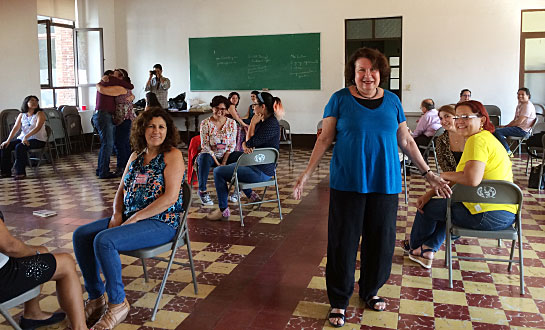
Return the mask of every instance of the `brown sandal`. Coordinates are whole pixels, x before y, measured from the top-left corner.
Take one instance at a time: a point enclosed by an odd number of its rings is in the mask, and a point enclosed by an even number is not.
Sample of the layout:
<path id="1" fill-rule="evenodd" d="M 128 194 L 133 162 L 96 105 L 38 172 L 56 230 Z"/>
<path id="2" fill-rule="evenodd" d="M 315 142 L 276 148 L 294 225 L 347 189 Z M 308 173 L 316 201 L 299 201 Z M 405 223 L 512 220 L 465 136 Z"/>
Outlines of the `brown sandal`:
<path id="1" fill-rule="evenodd" d="M 88 327 L 92 327 L 102 316 L 106 310 L 107 306 L 106 301 L 104 294 L 97 299 L 89 300 L 89 299 L 85 301 L 85 306 L 84 308 L 86 323 Z"/>
<path id="2" fill-rule="evenodd" d="M 107 309 L 100 319 L 90 330 L 102 330 L 113 329 L 125 320 L 130 310 L 130 306 L 126 298 L 122 303 L 117 305 L 109 304 Z"/>

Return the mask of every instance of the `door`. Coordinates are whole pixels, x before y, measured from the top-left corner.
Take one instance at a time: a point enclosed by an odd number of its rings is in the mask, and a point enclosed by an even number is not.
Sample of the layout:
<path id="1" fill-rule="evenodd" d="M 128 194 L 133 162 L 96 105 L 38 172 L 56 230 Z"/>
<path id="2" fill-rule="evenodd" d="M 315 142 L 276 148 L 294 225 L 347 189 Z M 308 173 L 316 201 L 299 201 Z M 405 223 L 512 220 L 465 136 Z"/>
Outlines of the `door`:
<path id="1" fill-rule="evenodd" d="M 96 89 L 95 85 L 100 81 L 104 71 L 103 28 L 78 28 L 74 30 L 74 43 L 76 62 L 76 72 L 79 100 L 79 104 L 82 110 L 94 110 L 96 102 Z"/>

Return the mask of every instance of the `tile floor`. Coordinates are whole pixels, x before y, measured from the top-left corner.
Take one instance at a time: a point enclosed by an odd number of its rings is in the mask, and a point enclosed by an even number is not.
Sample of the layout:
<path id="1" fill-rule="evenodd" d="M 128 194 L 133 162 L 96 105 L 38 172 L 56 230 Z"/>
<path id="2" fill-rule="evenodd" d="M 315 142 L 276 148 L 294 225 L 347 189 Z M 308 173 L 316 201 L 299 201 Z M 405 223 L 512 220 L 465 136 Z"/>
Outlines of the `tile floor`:
<path id="1" fill-rule="evenodd" d="M 284 220 L 279 222 L 277 204 L 267 203 L 260 210 L 245 208 L 245 227 L 240 227 L 238 215 L 232 216 L 229 222 L 209 223 L 203 217 L 216 206 L 202 206 L 195 197 L 189 216 L 190 235 L 196 266 L 199 295 L 193 294 L 190 271 L 186 268 L 175 266 L 169 279 L 156 321 L 149 320 L 165 263 L 149 262 L 150 282 L 144 283 L 140 261 L 123 256 L 123 275 L 128 299 L 132 306 L 129 317 L 118 329 L 317 329 L 329 328 L 325 319 L 329 307 L 326 294 L 324 273 L 326 261 L 329 153 L 309 183 L 302 201 L 295 201 L 290 196 L 295 179 L 306 165 L 311 150 L 295 150 L 293 167 L 287 165 L 287 153 L 282 153 L 278 170 Z M 357 289 L 348 309 L 346 329 L 394 328 L 405 329 L 410 328 L 545 329 L 545 266 L 542 261 L 545 256 L 545 209 L 542 205 L 545 195 L 527 187 L 527 177 L 524 173 L 525 161 L 514 157 L 515 182 L 524 190 L 523 224 L 526 283 L 526 295 L 520 296 L 518 284 L 518 266 L 509 274 L 506 264 L 463 261 L 454 263 L 454 289 L 448 289 L 448 275 L 439 253 L 432 270 L 424 270 L 404 257 L 400 247 L 396 247 L 390 279 L 379 293 L 388 303 L 386 311 L 378 313 L 365 308 L 357 297 Z M 53 252 L 72 252 L 71 233 L 80 225 L 109 215 L 118 180 L 98 180 L 95 176 L 96 153 L 84 153 L 61 158 L 57 163 L 56 173 L 50 166 L 42 166 L 38 178 L 31 175 L 23 181 L 0 179 L 0 205 L 11 233 L 28 243 L 45 245 Z M 415 200 L 425 191 L 425 181 L 416 175 L 409 178 L 409 205 L 404 204 L 404 196 L 400 194 L 397 229 L 397 241 L 407 238 L 415 213 Z M 456 245 L 456 253 L 470 255 L 508 254 L 509 241 L 499 248 L 496 241 L 461 238 Z M 47 311 L 58 311 L 54 285 L 47 283 L 42 290 L 40 305 Z M 49 218 L 34 217 L 31 212 L 38 209 L 53 209 L 59 214 Z M 181 248 L 177 258 L 187 261 L 187 252 Z M 0 330 L 10 328 L 0 316 Z M 208 188 L 215 200 L 214 188 L 211 182 Z M 21 308 L 10 311 L 18 318 Z M 50 328 L 66 328 L 66 322 Z"/>

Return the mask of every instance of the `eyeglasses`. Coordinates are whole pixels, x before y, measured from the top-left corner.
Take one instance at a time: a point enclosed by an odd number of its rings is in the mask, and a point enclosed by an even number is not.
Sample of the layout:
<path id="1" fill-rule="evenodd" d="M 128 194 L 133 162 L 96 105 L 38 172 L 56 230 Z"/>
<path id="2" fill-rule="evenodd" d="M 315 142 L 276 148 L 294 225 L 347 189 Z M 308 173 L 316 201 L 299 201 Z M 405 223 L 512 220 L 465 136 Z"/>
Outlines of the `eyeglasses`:
<path id="1" fill-rule="evenodd" d="M 466 121 L 469 119 L 477 118 L 481 117 L 477 115 L 461 115 L 463 116 L 459 116 L 453 117 L 454 120 L 458 120 L 460 119 Z"/>

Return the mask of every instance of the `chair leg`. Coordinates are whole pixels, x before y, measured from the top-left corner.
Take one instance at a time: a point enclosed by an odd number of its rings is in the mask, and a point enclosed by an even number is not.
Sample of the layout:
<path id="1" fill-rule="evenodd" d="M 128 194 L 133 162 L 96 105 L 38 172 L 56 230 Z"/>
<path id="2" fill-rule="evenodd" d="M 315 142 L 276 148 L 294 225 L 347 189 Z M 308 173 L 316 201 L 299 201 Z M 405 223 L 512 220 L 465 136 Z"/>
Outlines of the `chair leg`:
<path id="1" fill-rule="evenodd" d="M 523 249 L 522 238 L 520 234 L 519 235 L 518 239 L 519 247 L 519 252 L 520 272 L 520 291 L 522 295 L 525 293 L 524 284 L 524 273 L 523 266 L 524 268 L 523 261 Z"/>
<path id="2" fill-rule="evenodd" d="M 502 240 L 500 239 L 498 239 L 498 247 L 500 247 L 501 249 L 502 245 Z"/>
<path id="3" fill-rule="evenodd" d="M 191 271 L 193 280 L 194 290 L 194 291 L 197 296 L 198 292 L 198 288 L 195 271 L 192 254 L 190 244 L 189 236 L 187 232 L 186 233 L 186 237 L 185 237 L 187 245 L 188 255 Z"/>
<path id="4" fill-rule="evenodd" d="M 156 314 L 161 300 L 162 296 L 168 277 L 174 258 L 177 248 L 177 243 L 175 247 L 172 251 L 170 257 L 162 280 L 154 308 L 152 314 L 151 321 L 155 321 Z"/>
<path id="5" fill-rule="evenodd" d="M 146 266 L 145 261 L 145 259 L 141 259 L 143 270 L 144 274 L 145 282 L 148 282 L 148 275 Z"/>
<path id="6" fill-rule="evenodd" d="M 265 200 L 266 191 L 268 187 L 266 186 L 265 185 L 264 189 L 261 199 L 261 200 Z M 262 205 L 262 203 L 260 203 L 259 205 L 258 203 L 258 207 L 257 210 L 259 211 Z"/>
<path id="7" fill-rule="evenodd" d="M 276 194 L 278 203 L 279 215 L 280 220 L 283 220 L 281 205 L 279 192 L 278 185 L 276 178 L 276 175 L 275 177 L 275 182 Z"/>
<path id="8" fill-rule="evenodd" d="M 15 330 L 22 330 L 9 313 L 9 311 L 2 308 L 0 310 L 0 314 L 6 319 Z"/>
<path id="9" fill-rule="evenodd" d="M 448 265 L 449 279 L 449 287 L 453 289 L 453 284 L 452 265 L 452 242 L 450 230 L 451 229 L 447 228 L 447 241 L 445 246 L 447 250 L 446 251 Z"/>
<path id="10" fill-rule="evenodd" d="M 243 216 L 241 200 L 240 195 L 240 191 L 238 183 L 238 178 L 235 183 L 235 193 L 237 194 L 238 198 L 239 216 L 240 214 L 241 227 L 244 227 L 244 223 Z"/>
<path id="11" fill-rule="evenodd" d="M 289 147 L 289 166 L 292 166 L 292 145 L 290 142 Z"/>

